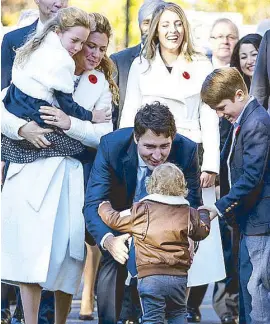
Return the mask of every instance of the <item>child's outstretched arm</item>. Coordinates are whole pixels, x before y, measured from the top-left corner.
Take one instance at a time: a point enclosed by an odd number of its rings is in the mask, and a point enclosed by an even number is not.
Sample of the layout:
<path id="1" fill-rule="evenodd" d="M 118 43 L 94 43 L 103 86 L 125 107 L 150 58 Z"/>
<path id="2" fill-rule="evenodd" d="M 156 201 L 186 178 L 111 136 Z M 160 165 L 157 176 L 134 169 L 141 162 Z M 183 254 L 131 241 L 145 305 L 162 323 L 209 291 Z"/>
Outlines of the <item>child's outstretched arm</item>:
<path id="1" fill-rule="evenodd" d="M 112 208 L 111 203 L 106 201 L 107 202 L 103 202 L 99 205 L 98 212 L 102 219 L 104 223 L 113 229 L 123 233 L 128 233 L 132 234 L 137 237 L 141 238 L 146 235 L 149 223 L 149 219 L 148 210 L 147 204 L 143 202 L 134 203 L 131 209 L 120 212 L 117 211 Z"/>
<path id="2" fill-rule="evenodd" d="M 190 221 L 189 232 L 188 236 L 193 240 L 195 241 L 199 241 L 204 239 L 209 235 L 210 231 L 210 224 L 209 211 L 205 209 L 197 210 L 193 208 L 190 208 Z"/>
<path id="3" fill-rule="evenodd" d="M 121 213 L 113 209 L 110 202 L 106 201 L 104 201 L 99 205 L 98 212 L 104 223 L 114 230 L 125 233 L 130 232 L 131 232 L 132 223 L 132 219 L 131 212 L 130 210 L 125 211 L 125 213 L 121 215 Z"/>

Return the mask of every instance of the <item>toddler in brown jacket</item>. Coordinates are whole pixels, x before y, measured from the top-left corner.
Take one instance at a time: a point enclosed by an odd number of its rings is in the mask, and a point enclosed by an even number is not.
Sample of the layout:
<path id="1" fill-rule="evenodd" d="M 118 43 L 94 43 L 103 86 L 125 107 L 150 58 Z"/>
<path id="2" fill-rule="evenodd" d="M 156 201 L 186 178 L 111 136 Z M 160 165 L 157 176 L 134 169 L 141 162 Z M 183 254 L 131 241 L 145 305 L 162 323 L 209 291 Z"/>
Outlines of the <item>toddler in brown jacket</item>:
<path id="1" fill-rule="evenodd" d="M 133 205 L 129 213 L 121 213 L 113 209 L 110 202 L 103 202 L 99 207 L 99 214 L 104 222 L 110 227 L 115 230 L 133 235 L 136 254 L 136 262 L 138 273 L 138 288 L 143 310 L 143 323 L 163 323 L 166 316 L 170 323 L 177 323 L 181 324 L 185 322 L 186 304 L 187 274 L 191 264 L 191 258 L 189 250 L 189 238 L 195 241 L 203 240 L 208 236 L 210 229 L 209 213 L 206 209 L 197 210 L 189 206 L 189 202 L 185 198 L 187 191 L 183 173 L 177 166 L 171 163 L 165 163 L 155 168 L 146 185 L 148 195 Z"/>

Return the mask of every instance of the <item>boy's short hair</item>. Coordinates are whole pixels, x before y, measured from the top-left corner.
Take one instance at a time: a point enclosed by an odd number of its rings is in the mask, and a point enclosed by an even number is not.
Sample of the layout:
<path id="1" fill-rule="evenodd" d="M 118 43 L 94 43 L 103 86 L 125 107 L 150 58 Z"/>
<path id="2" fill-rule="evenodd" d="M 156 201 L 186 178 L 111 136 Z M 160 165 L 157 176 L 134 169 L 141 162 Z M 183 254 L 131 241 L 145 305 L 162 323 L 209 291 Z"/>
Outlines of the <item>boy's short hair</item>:
<path id="1" fill-rule="evenodd" d="M 149 130 L 150 130 L 158 136 L 162 134 L 167 138 L 170 137 L 174 139 L 176 132 L 176 126 L 174 117 L 167 105 L 161 103 L 157 101 L 150 104 L 147 104 L 140 109 L 137 113 L 135 117 L 134 128 L 134 132 L 136 140 L 137 140 Z"/>
<path id="2" fill-rule="evenodd" d="M 150 178 L 146 185 L 146 189 L 149 194 L 158 194 L 172 196 L 186 196 L 188 192 L 186 188 L 186 184 L 183 172 L 173 163 L 166 162 L 166 163 L 160 165 L 155 168 Z"/>
<path id="3" fill-rule="evenodd" d="M 246 94 L 248 94 L 248 90 L 243 78 L 237 69 L 233 67 L 228 67 L 224 68 L 216 69 L 208 75 L 203 83 L 201 91 L 201 95 L 202 101 L 209 105 L 213 109 L 223 100 L 228 99 L 234 102 L 234 98 L 237 90 L 242 90 Z"/>

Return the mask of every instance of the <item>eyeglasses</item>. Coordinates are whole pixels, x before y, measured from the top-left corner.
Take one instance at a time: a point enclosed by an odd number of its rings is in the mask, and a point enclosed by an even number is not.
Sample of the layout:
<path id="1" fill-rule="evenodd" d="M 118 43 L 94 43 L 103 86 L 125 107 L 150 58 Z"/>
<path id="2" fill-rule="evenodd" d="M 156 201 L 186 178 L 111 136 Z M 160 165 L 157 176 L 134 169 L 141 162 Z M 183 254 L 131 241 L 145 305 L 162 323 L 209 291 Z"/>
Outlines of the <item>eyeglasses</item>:
<path id="1" fill-rule="evenodd" d="M 209 38 L 213 39 L 221 41 L 221 40 L 225 39 L 229 41 L 233 41 L 237 39 L 237 37 L 233 35 L 229 34 L 230 35 L 222 35 L 212 36 Z"/>

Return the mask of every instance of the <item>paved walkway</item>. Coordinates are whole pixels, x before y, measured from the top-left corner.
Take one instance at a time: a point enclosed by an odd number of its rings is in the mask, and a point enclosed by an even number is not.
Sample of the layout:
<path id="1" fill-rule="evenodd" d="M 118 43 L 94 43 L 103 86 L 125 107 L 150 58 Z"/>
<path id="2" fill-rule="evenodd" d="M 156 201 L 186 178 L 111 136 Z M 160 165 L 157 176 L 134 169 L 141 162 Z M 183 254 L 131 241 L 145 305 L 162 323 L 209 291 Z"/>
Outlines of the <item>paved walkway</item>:
<path id="1" fill-rule="evenodd" d="M 212 297 L 213 285 L 210 285 L 207 292 L 203 302 L 203 305 L 201 307 L 202 319 L 201 324 L 220 324 L 219 318 L 217 316 L 212 306 L 212 300 L 211 302 Z M 80 294 L 74 298 L 72 305 L 72 309 L 68 318 L 68 319 L 67 323 L 78 324 L 96 324 L 98 323 L 97 318 L 96 307 L 95 310 L 95 320 L 91 321 L 82 321 L 78 319 L 80 307 Z"/>

